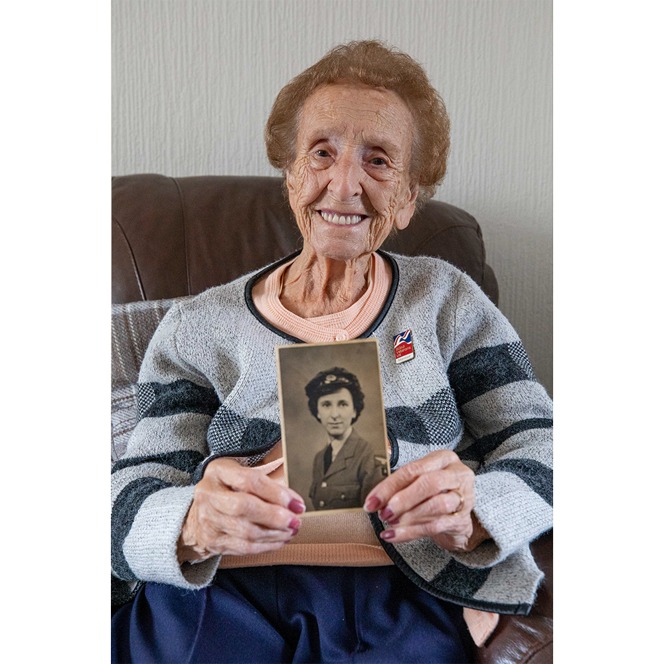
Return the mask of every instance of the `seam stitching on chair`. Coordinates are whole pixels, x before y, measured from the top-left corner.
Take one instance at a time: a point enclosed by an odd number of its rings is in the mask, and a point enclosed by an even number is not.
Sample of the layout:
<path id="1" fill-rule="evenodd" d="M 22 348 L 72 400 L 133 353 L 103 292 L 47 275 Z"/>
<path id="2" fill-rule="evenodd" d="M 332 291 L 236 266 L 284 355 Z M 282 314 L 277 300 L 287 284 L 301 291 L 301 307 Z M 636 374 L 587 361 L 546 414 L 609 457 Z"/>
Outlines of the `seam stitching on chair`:
<path id="1" fill-rule="evenodd" d="M 128 250 L 131 259 L 132 265 L 134 272 L 139 288 L 139 290 L 144 301 L 148 300 L 147 299 L 135 258 L 131 245 L 122 226 L 119 222 L 115 216 L 112 216 L 112 220 L 119 228 Z"/>
<path id="2" fill-rule="evenodd" d="M 534 656 L 553 643 L 553 638 L 549 638 L 547 641 L 534 650 L 532 650 L 527 654 L 526 659 L 522 660 L 522 664 L 526 664 L 531 661 Z"/>
<path id="3" fill-rule="evenodd" d="M 177 189 L 179 195 L 181 207 L 183 232 L 185 260 L 185 266 L 187 285 L 187 295 L 192 295 L 189 265 L 188 255 L 187 232 L 186 230 L 187 226 L 187 220 L 185 210 L 183 193 L 179 184 L 175 177 L 169 178 L 173 181 Z"/>

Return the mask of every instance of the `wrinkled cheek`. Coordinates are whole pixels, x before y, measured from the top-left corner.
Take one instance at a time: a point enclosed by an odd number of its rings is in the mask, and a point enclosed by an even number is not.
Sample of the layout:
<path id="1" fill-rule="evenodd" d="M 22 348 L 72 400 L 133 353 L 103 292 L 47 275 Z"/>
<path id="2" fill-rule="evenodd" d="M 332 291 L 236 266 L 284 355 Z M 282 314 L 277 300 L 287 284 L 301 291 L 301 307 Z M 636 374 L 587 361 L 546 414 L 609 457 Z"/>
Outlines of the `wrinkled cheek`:
<path id="1" fill-rule="evenodd" d="M 379 217 L 372 226 L 371 231 L 371 246 L 374 251 L 385 241 L 393 227 L 396 219 L 396 214 L 398 207 L 398 196 L 394 195 L 389 200 Z"/>
<path id="2" fill-rule="evenodd" d="M 309 171 L 305 164 L 295 164 L 292 175 L 294 191 L 290 196 L 290 203 L 296 219 L 300 231 L 305 239 L 309 239 L 311 235 L 311 230 L 312 222 L 310 209 L 310 205 L 314 202 L 315 198 L 316 181 L 314 176 Z"/>
<path id="3" fill-rule="evenodd" d="M 392 226 L 392 222 L 389 215 L 382 214 L 372 223 L 370 231 L 370 246 L 372 251 L 377 250 L 386 238 Z"/>

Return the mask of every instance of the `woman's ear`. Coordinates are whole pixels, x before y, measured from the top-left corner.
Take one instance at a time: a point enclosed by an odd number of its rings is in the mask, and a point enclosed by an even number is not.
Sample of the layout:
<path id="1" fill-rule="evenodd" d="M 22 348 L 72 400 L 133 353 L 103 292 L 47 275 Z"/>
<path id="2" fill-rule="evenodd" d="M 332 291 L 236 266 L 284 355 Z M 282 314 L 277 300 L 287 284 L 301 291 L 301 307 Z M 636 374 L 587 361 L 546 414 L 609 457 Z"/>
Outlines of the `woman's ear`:
<path id="1" fill-rule="evenodd" d="M 294 191 L 294 184 L 292 175 L 290 169 L 286 169 L 288 170 L 285 170 L 285 175 L 286 183 L 289 194 L 292 194 Z"/>
<path id="2" fill-rule="evenodd" d="M 404 230 L 409 224 L 415 210 L 416 203 L 420 188 L 418 183 L 410 186 L 408 192 L 408 198 L 405 204 L 397 213 L 395 221 L 395 225 L 398 230 Z"/>

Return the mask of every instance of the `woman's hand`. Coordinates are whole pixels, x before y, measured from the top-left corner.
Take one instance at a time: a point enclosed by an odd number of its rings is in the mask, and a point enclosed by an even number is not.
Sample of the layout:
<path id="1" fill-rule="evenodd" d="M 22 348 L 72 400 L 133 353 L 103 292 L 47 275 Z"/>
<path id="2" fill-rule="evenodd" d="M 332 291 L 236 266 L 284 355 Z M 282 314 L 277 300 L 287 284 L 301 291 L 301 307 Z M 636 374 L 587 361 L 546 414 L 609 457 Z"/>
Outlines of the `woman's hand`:
<path id="1" fill-rule="evenodd" d="M 456 454 L 449 449 L 433 452 L 418 460 L 408 463 L 380 483 L 368 494 L 364 507 L 369 512 L 379 511 L 379 517 L 392 527 L 381 534 L 381 538 L 391 543 L 405 542 L 425 537 L 429 537 L 442 548 L 452 551 L 469 551 L 489 537 L 472 512 L 475 503 L 473 471 L 461 462 Z"/>
<path id="2" fill-rule="evenodd" d="M 304 501 L 297 493 L 254 469 L 244 467 L 229 459 L 217 459 L 210 462 L 206 468 L 202 479 L 195 487 L 193 502 L 185 520 L 178 543 L 177 551 L 178 563 L 203 560 L 218 554 L 241 555 L 262 553 L 278 549 L 297 534 L 300 522 L 296 515 L 305 512 Z"/>

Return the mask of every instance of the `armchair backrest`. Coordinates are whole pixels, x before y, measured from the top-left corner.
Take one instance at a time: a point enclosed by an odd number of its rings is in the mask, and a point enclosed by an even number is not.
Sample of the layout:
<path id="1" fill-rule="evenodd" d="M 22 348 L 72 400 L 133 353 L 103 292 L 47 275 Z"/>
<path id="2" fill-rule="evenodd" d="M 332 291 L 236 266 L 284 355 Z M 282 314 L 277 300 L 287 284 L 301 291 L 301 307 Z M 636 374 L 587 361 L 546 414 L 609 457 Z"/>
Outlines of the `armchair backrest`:
<path id="1" fill-rule="evenodd" d="M 281 177 L 205 176 L 175 178 L 152 174 L 113 177 L 112 265 L 113 271 L 113 303 L 157 300 L 197 294 L 213 286 L 228 282 L 291 253 L 301 247 L 301 237 L 283 191 Z M 408 228 L 387 240 L 383 247 L 388 251 L 408 255 L 429 255 L 447 260 L 470 275 L 497 305 L 498 285 L 492 269 L 486 264 L 484 244 L 480 227 L 474 218 L 463 210 L 442 202 L 431 201 L 412 219 Z"/>

